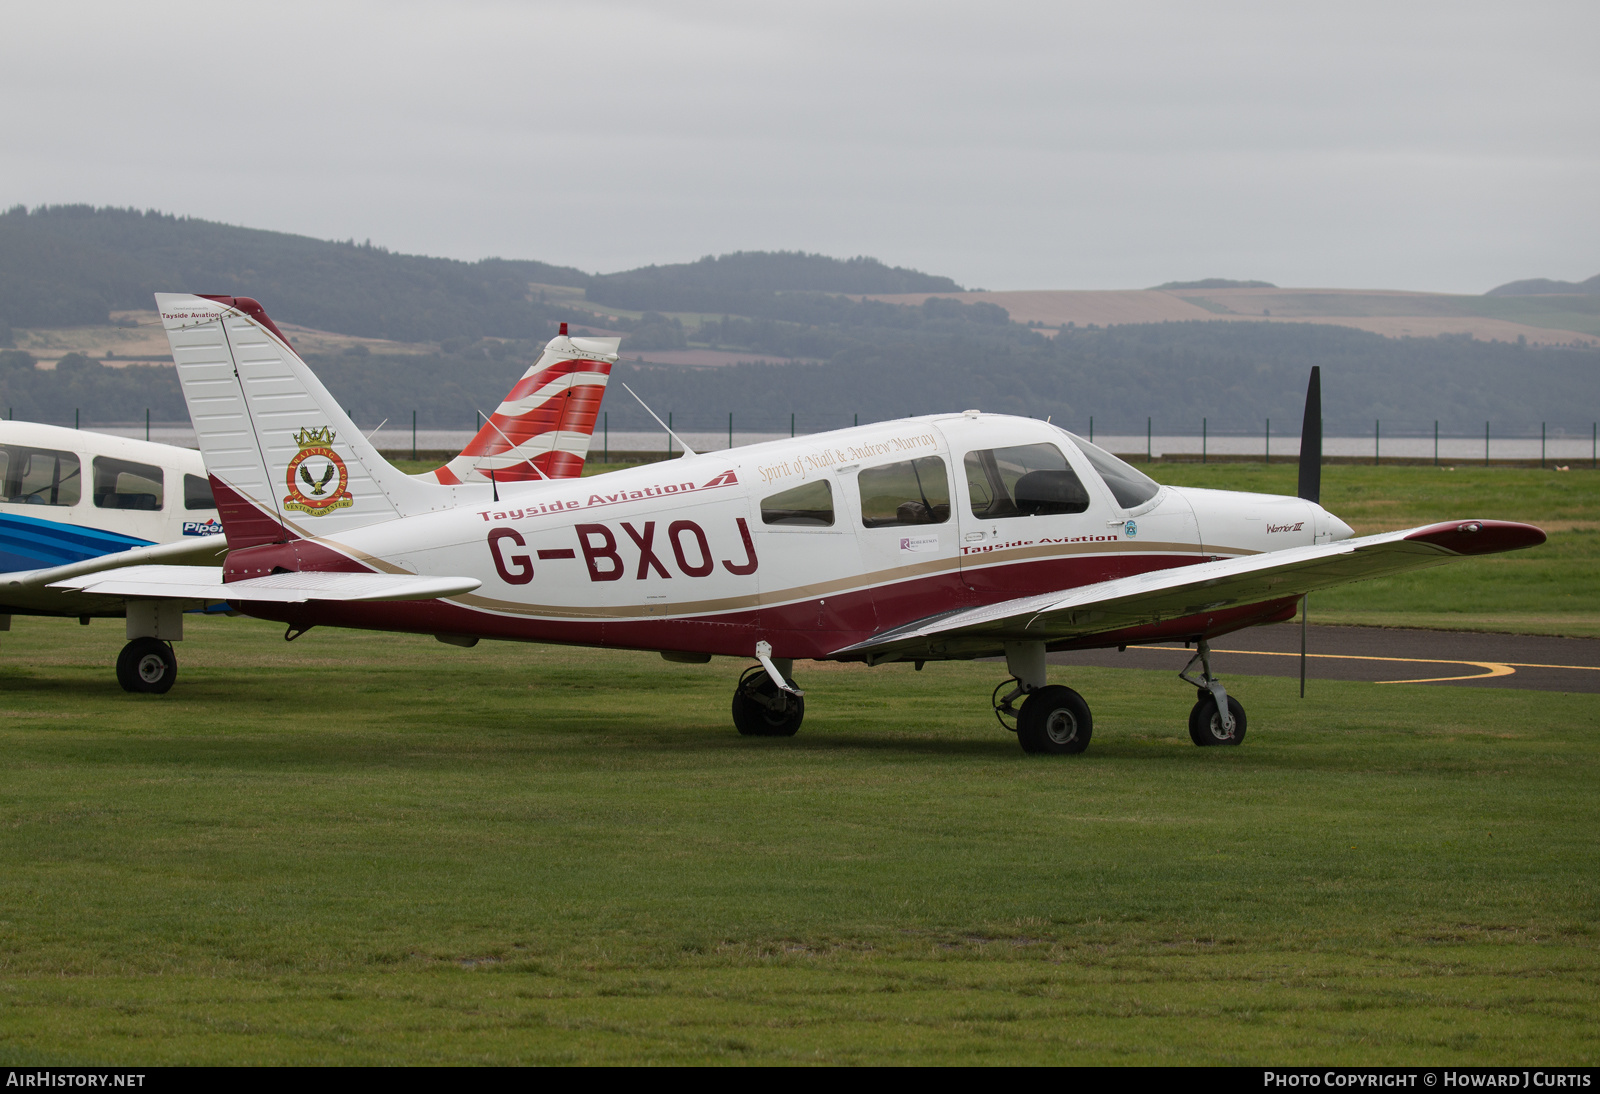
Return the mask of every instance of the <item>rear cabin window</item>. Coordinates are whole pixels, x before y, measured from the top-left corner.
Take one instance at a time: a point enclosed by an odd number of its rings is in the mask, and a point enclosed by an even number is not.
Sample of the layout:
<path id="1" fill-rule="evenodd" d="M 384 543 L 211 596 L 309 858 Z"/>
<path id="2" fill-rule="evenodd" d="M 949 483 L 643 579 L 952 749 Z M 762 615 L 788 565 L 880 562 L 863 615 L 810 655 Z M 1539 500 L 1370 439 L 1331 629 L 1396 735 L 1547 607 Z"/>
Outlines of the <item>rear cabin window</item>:
<path id="1" fill-rule="evenodd" d="M 863 470 L 858 475 L 864 526 L 870 528 L 946 523 L 950 516 L 949 486 L 944 462 L 939 456 L 930 456 Z"/>
<path id="2" fill-rule="evenodd" d="M 1081 437 L 1069 433 L 1083 454 L 1090 462 L 1112 493 L 1119 505 L 1126 509 L 1136 508 L 1153 498 L 1160 491 L 1160 485 L 1124 461 Z"/>
<path id="3" fill-rule="evenodd" d="M 164 486 L 163 471 L 160 467 L 107 457 L 96 457 L 93 462 L 93 499 L 96 507 L 106 509 L 157 511 L 163 508 Z"/>
<path id="4" fill-rule="evenodd" d="M 78 456 L 73 453 L 12 445 L 0 448 L 0 476 L 4 485 L 4 500 L 14 504 L 69 506 L 78 504 L 81 497 L 81 466 Z"/>
<path id="5" fill-rule="evenodd" d="M 190 474 L 184 474 L 184 506 L 186 510 L 209 510 L 217 508 L 208 479 Z"/>
<path id="6" fill-rule="evenodd" d="M 765 525 L 791 526 L 828 527 L 834 525 L 834 508 L 830 483 L 824 479 L 806 483 L 763 499 L 761 503 L 762 520 Z"/>
<path id="7" fill-rule="evenodd" d="M 975 451 L 965 455 L 964 464 L 973 515 L 981 519 L 1083 513 L 1089 506 L 1089 497 L 1080 479 L 1071 469 L 1061 451 L 1051 443 Z"/>

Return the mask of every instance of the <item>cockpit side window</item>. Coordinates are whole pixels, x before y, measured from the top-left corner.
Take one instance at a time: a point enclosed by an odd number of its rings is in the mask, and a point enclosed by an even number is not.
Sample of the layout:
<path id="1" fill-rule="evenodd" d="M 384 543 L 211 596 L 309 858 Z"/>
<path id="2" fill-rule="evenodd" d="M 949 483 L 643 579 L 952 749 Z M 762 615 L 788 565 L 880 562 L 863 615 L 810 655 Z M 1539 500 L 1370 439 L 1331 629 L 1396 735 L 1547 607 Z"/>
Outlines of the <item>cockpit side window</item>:
<path id="1" fill-rule="evenodd" d="M 963 460 L 973 515 L 981 520 L 1040 515 L 1083 513 L 1089 506 L 1088 493 L 1057 447 L 1047 443 L 969 452 Z"/>
<path id="2" fill-rule="evenodd" d="M 69 452 L 6 445 L 3 477 L 4 485 L 3 500 L 13 504 L 35 504 L 69 506 L 78 504 L 81 497 L 81 466 L 78 456 Z"/>
<path id="3" fill-rule="evenodd" d="M 946 523 L 950 516 L 949 486 L 944 461 L 935 455 L 861 470 L 857 477 L 862 509 L 863 525 L 868 528 Z"/>
<path id="4" fill-rule="evenodd" d="M 1112 493 L 1118 504 L 1127 509 L 1134 509 L 1153 498 L 1160 490 L 1160 485 L 1124 461 L 1081 437 L 1068 433 L 1083 454 L 1090 462 Z"/>
<path id="5" fill-rule="evenodd" d="M 160 467 L 102 456 L 93 460 L 94 503 L 97 508 L 156 511 L 162 510 L 164 503 L 164 473 Z"/>
<path id="6" fill-rule="evenodd" d="M 826 480 L 815 480 L 764 498 L 761 503 L 762 520 L 765 525 L 831 527 L 834 523 L 834 508 L 830 483 Z"/>

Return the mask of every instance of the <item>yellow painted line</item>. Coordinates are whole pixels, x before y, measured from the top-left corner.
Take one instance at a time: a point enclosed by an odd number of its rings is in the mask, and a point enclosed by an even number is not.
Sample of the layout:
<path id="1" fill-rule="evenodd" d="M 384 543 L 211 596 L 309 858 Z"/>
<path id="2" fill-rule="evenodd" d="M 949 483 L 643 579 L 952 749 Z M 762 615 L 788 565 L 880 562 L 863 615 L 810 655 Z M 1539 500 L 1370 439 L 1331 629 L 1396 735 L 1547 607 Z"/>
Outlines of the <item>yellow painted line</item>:
<path id="1" fill-rule="evenodd" d="M 1552 665 L 1546 664 L 1472 661 L 1447 659 L 1386 657 L 1369 655 L 1342 655 L 1307 653 L 1307 658 L 1358 660 L 1403 663 L 1424 663 L 1456 665 L 1486 670 L 1475 674 L 1447 677 L 1376 681 L 1383 683 L 1406 683 L 1443 682 L 1497 677 L 1515 674 L 1516 668 L 1537 668 L 1563 670 L 1600 671 L 1600 666 Z M 1261 651 L 1225 649 L 1213 649 L 1212 653 L 1258 656 L 1301 657 L 1298 652 Z M 1187 648 L 1171 647 L 1137 646 L 1132 649 L 1149 649 L 1173 652 L 1190 652 Z"/>

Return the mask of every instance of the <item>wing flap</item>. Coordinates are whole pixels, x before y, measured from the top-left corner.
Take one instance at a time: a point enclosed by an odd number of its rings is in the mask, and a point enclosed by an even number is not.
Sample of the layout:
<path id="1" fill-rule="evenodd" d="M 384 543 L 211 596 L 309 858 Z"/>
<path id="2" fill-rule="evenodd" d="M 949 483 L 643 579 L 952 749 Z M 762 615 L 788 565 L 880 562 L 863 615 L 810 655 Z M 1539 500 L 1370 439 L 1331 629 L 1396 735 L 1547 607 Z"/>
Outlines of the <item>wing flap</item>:
<path id="1" fill-rule="evenodd" d="M 474 578 L 339 572 L 288 572 L 224 583 L 222 569 L 153 565 L 130 567 L 106 573 L 71 578 L 53 583 L 50 587 L 74 589 L 93 594 L 125 597 L 217 601 L 296 603 L 311 600 L 355 602 L 428 600 L 458 595 L 477 589 L 482 583 Z"/>
<path id="2" fill-rule="evenodd" d="M 1530 525 L 1488 520 L 1450 522 L 1333 543 L 1178 567 L 926 618 L 835 652 L 832 656 L 866 655 L 874 658 L 927 650 L 932 641 L 960 640 L 968 647 L 1015 641 L 1058 642 L 1294 598 L 1334 586 L 1446 563 L 1457 558 L 1538 546 L 1546 540 L 1543 531 Z"/>

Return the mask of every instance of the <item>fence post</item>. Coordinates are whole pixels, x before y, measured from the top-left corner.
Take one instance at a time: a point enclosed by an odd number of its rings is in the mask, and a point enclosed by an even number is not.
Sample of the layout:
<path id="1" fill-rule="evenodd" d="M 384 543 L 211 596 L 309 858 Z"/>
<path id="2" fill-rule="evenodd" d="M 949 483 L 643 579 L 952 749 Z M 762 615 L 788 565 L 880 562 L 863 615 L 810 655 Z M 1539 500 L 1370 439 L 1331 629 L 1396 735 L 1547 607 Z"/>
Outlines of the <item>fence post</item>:
<path id="1" fill-rule="evenodd" d="M 791 439 L 795 438 L 795 413 L 791 412 Z"/>
<path id="2" fill-rule="evenodd" d="M 855 426 L 859 426 L 859 414 L 858 412 L 854 414 L 853 425 Z"/>
<path id="3" fill-rule="evenodd" d="M 1433 465 L 1438 467 L 1439 431 L 1439 424 L 1437 419 L 1434 423 L 1434 442 Z"/>
<path id="4" fill-rule="evenodd" d="M 417 412 L 414 408 L 412 418 L 412 459 L 414 462 L 417 458 Z"/>
<path id="5" fill-rule="evenodd" d="M 1202 464 L 1205 465 L 1207 461 L 1207 437 L 1208 433 L 1207 426 L 1207 418 L 1203 417 L 1202 422 Z"/>
<path id="6" fill-rule="evenodd" d="M 1270 418 L 1265 419 L 1264 444 L 1264 461 L 1266 465 L 1270 466 Z"/>
<path id="7" fill-rule="evenodd" d="M 74 430 L 80 428 L 79 421 L 79 408 L 75 408 L 74 415 Z"/>
<path id="8" fill-rule="evenodd" d="M 1147 416 L 1147 463 L 1152 462 L 1152 419 Z"/>
<path id="9" fill-rule="evenodd" d="M 145 433 L 145 439 L 147 442 L 150 440 L 151 414 L 150 408 L 147 408 L 146 412 Z"/>
<path id="10" fill-rule="evenodd" d="M 730 449 L 733 447 L 733 414 L 730 410 L 728 418 L 728 445 Z"/>
<path id="11" fill-rule="evenodd" d="M 1091 443 L 1093 443 L 1094 433 L 1094 418 L 1092 414 L 1089 419 L 1089 434 L 1088 438 Z"/>
<path id="12" fill-rule="evenodd" d="M 670 459 L 673 449 L 672 435 L 673 413 L 670 409 L 667 427 L 667 448 L 666 455 Z"/>

